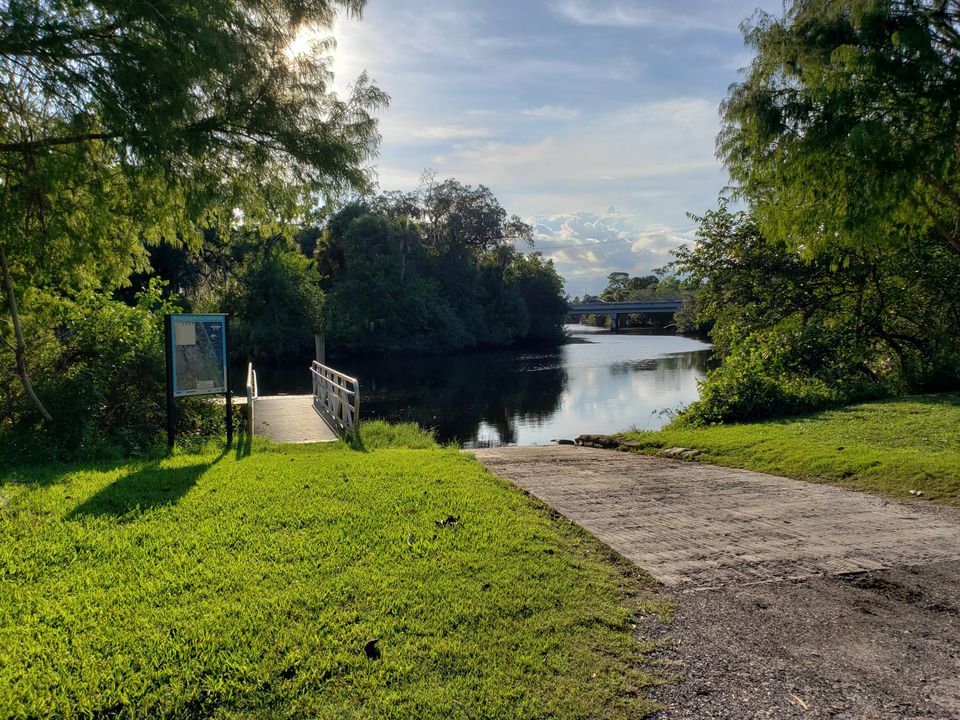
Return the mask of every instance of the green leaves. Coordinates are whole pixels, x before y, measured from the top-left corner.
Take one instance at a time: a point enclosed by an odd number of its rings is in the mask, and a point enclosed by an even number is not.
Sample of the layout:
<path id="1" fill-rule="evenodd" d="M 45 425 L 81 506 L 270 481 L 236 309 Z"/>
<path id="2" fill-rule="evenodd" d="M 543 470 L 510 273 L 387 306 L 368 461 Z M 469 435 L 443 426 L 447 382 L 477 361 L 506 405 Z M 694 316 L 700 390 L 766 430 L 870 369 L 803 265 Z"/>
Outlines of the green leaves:
<path id="1" fill-rule="evenodd" d="M 960 12 L 953 3 L 944 4 L 940 14 L 925 3 L 875 0 L 797 0 L 788 6 L 781 20 L 763 14 L 747 32 L 747 40 L 758 52 L 745 81 L 733 87 L 723 106 L 724 127 L 718 139 L 718 151 L 728 167 L 738 193 L 750 202 L 762 230 L 772 238 L 817 253 L 891 245 L 904 233 L 936 233 L 942 243 L 960 253 L 960 198 L 955 170 L 960 154 L 960 107 L 948 100 L 960 96 L 960 34 Z"/>
<path id="2" fill-rule="evenodd" d="M 910 389 L 945 389 L 960 385 L 960 345 L 952 329 L 960 320 L 960 299 L 954 289 L 960 285 L 960 258 L 932 242 L 905 242 L 894 248 L 868 248 L 860 251 L 835 249 L 833 254 L 808 257 L 778 241 L 765 238 L 750 215 L 730 212 L 725 205 L 700 217 L 697 244 L 679 250 L 675 266 L 701 287 L 696 300 L 699 322 L 713 326 L 711 335 L 723 365 L 709 374 L 699 401 L 685 410 L 685 418 L 699 422 L 742 420 L 808 411 L 821 406 Z"/>
<path id="3" fill-rule="evenodd" d="M 11 280 L 17 295 L 74 298 L 97 292 L 109 294 L 128 283 L 131 273 L 147 270 L 147 246 L 166 243 L 198 249 L 205 228 L 257 230 L 269 235 L 285 232 L 327 201 L 348 191 L 365 191 L 370 185 L 368 166 L 380 141 L 373 113 L 387 104 L 387 96 L 362 74 L 345 98 L 331 91 L 330 42 L 321 40 L 310 53 L 292 53 L 291 44 L 302 30 L 328 31 L 338 11 L 359 15 L 364 0 L 212 0 L 208 2 L 101 0 L 11 0 L 0 7 L 0 243 L 9 259 Z M 2 348 L 0 360 L 12 363 L 12 354 Z M 37 310 L 28 303 L 21 307 L 24 315 Z"/>

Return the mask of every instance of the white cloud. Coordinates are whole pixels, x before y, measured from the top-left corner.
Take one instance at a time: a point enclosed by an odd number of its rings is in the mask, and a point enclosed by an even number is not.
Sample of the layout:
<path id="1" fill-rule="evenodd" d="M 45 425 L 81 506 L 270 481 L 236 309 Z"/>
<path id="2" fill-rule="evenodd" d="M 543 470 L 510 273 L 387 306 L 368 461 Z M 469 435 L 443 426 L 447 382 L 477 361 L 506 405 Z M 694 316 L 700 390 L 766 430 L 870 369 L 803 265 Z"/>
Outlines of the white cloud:
<path id="1" fill-rule="evenodd" d="M 429 119 L 435 122 L 424 122 L 424 118 L 410 112 L 398 112 L 389 108 L 380 119 L 380 129 L 384 144 L 401 146 L 414 145 L 437 145 L 446 146 L 452 143 L 487 140 L 496 137 L 495 129 L 479 124 L 466 124 L 458 122 L 453 117 L 449 123 L 438 114 Z"/>
<path id="2" fill-rule="evenodd" d="M 521 111 L 522 115 L 551 120 L 570 120 L 580 116 L 580 111 L 576 109 L 557 105 L 543 105 L 538 107 L 526 109 Z"/>
<path id="3" fill-rule="evenodd" d="M 499 139 L 510 134 L 498 132 L 496 138 L 466 138 L 443 149 L 444 173 L 470 183 L 485 183 L 501 196 L 510 211 L 526 215 L 563 212 L 575 207 L 606 208 L 613 205 L 635 212 L 642 203 L 652 206 L 661 199 L 658 217 L 650 217 L 648 222 L 682 223 L 686 210 L 701 210 L 701 202 L 686 199 L 708 187 L 712 195 L 724 185 L 720 166 L 714 155 L 714 138 L 720 126 L 715 103 L 701 98 L 676 98 L 658 102 L 632 105 L 582 118 L 578 122 L 550 128 L 550 133 L 523 141 Z M 384 144 L 394 142 L 390 127 L 384 127 Z"/>
<path id="4" fill-rule="evenodd" d="M 644 27 L 654 24 L 654 14 L 647 8 L 633 6 L 629 7 L 619 3 L 601 5 L 597 3 L 590 3 L 579 0 L 564 0 L 555 4 L 555 9 L 561 16 L 570 21 L 580 25 L 595 26 Z"/>
<path id="5" fill-rule="evenodd" d="M 473 127 L 458 125 L 433 125 L 412 130 L 412 137 L 434 141 L 438 141 L 459 139 L 480 138 L 492 137 L 494 135 L 493 131 L 487 128 L 479 127 Z"/>
<path id="6" fill-rule="evenodd" d="M 660 224 L 654 224 L 639 232 L 636 239 L 631 246 L 631 252 L 638 255 L 647 256 L 657 255 L 667 257 L 675 249 L 681 245 L 692 241 L 691 228 L 674 229 Z"/>
<path id="7" fill-rule="evenodd" d="M 738 32 L 741 17 L 730 10 L 738 4 L 731 2 L 718 2 L 699 8 L 672 4 L 658 7 L 658 3 L 648 0 L 644 3 L 604 0 L 559 0 L 554 5 L 554 10 L 564 19 L 575 24 L 586 26 L 631 28 L 654 28 L 679 31 L 704 30 Z"/>
<path id="8" fill-rule="evenodd" d="M 567 286 L 572 295 L 587 292 L 597 295 L 606 285 L 606 276 L 612 272 L 627 272 L 633 275 L 646 275 L 672 261 L 672 251 L 681 245 L 692 241 L 694 226 L 684 226 L 674 228 L 659 224 L 641 225 L 635 216 L 609 211 L 605 213 L 584 212 L 532 217 L 529 222 L 534 226 L 536 249 L 541 251 L 556 264 L 558 272 L 568 280 Z"/>

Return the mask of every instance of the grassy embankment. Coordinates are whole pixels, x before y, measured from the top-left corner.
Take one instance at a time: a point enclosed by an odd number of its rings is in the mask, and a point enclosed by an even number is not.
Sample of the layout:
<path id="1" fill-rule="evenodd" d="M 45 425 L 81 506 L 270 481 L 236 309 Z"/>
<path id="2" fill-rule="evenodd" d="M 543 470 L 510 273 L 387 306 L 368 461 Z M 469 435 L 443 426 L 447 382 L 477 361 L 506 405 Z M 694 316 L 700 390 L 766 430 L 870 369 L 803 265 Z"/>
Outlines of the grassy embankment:
<path id="1" fill-rule="evenodd" d="M 489 473 L 467 455 L 436 446 L 418 430 L 375 427 L 363 438 L 367 453 L 342 446 L 254 446 L 252 453 L 179 455 L 164 460 L 0 470 L 0 717 L 220 717 L 431 718 L 638 717 L 651 707 L 641 691 L 655 681 L 647 644 L 634 638 L 636 613 L 667 612 L 640 571 L 614 561 L 599 543 Z M 399 443 L 427 449 L 389 449 Z"/>
<path id="2" fill-rule="evenodd" d="M 818 482 L 824 482 L 901 497 L 910 497 L 911 489 L 923 492 L 922 498 L 960 506 L 960 394 L 911 397 L 861 404 L 802 417 L 774 421 L 715 426 L 701 429 L 666 429 L 659 432 L 629 432 L 621 436 L 639 444 L 641 451 L 651 452 L 674 447 L 694 448 L 704 451 L 697 460 L 727 466 L 744 468 Z"/>

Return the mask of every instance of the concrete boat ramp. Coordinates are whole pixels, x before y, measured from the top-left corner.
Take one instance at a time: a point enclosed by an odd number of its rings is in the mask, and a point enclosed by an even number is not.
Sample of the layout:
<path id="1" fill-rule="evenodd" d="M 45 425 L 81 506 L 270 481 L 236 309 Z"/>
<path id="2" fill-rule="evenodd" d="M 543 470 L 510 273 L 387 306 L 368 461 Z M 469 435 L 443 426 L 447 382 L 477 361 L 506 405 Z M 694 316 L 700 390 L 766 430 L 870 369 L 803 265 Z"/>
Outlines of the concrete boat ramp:
<path id="1" fill-rule="evenodd" d="M 872 718 L 960 718 L 960 526 L 960 511 L 921 501 L 900 502 L 869 494 L 694 462 L 577 447 L 528 447 L 477 450 L 476 457 L 495 473 L 509 479 L 590 532 L 618 552 L 664 582 L 661 593 L 674 601 L 674 609 L 669 623 L 651 615 L 634 618 L 639 639 L 658 641 L 658 661 L 678 674 L 678 681 L 659 686 L 652 695 L 665 708 L 655 718 L 702 720 L 706 718 L 743 719 Z"/>
<path id="2" fill-rule="evenodd" d="M 514 482 L 668 585 L 692 589 L 864 571 L 960 558 L 960 513 L 921 502 L 905 504 L 869 494 L 763 474 L 693 462 L 572 446 L 491 448 L 473 451 L 476 457 L 491 471 Z"/>

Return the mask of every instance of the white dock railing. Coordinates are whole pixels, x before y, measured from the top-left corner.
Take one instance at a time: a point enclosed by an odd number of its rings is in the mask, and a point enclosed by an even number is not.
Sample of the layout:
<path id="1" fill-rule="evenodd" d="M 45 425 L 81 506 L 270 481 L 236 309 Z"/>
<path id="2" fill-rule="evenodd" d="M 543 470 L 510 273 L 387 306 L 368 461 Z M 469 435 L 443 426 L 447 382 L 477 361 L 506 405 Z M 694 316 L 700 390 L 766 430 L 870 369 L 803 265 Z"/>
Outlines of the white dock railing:
<path id="1" fill-rule="evenodd" d="M 355 433 L 359 430 L 360 390 L 359 381 L 314 360 L 311 367 L 313 386 L 314 406 L 336 432 L 343 436 Z"/>
<path id="2" fill-rule="evenodd" d="M 248 365 L 246 384 L 246 395 L 247 399 L 246 410 L 246 419 L 248 436 L 252 437 L 254 433 L 255 421 L 254 413 L 255 401 L 258 396 L 257 377 L 256 372 L 251 361 Z"/>

